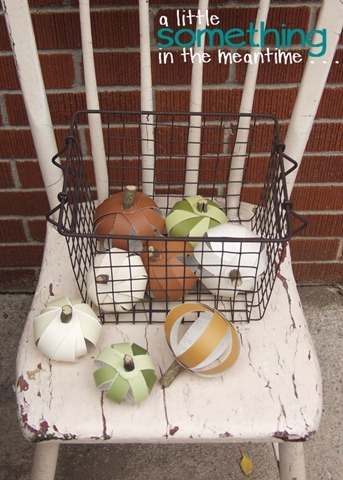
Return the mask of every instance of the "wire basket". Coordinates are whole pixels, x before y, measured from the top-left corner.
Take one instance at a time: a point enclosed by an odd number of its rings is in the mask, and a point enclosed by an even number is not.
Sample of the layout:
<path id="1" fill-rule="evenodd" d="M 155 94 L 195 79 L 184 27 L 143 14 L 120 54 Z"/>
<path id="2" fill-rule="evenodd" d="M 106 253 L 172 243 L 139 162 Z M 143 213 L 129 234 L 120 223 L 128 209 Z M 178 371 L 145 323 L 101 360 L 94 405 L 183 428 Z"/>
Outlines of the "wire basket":
<path id="1" fill-rule="evenodd" d="M 103 322 L 163 322 L 167 312 L 178 303 L 192 301 L 204 303 L 219 310 L 231 321 L 261 320 L 265 312 L 288 240 L 306 226 L 306 221 L 293 211 L 287 195 L 286 175 L 296 168 L 296 163 L 284 154 L 277 120 L 274 116 L 258 114 L 252 115 L 213 113 L 192 114 L 179 113 L 97 111 L 83 111 L 74 113 L 65 147 L 53 158 L 53 163 L 64 172 L 63 190 L 59 195 L 59 205 L 49 213 L 48 218 L 66 238 L 73 270 L 82 298 L 96 309 Z M 106 208 L 98 206 L 89 125 L 94 116 L 102 119 L 109 183 L 109 195 L 119 201 L 119 207 L 107 204 Z M 133 186 L 134 205 L 122 211 L 123 192 Z M 148 231 L 140 229 L 143 219 L 148 225 Z M 292 164 L 285 172 L 284 157 Z M 122 225 L 123 218 L 130 226 L 128 232 Z"/>

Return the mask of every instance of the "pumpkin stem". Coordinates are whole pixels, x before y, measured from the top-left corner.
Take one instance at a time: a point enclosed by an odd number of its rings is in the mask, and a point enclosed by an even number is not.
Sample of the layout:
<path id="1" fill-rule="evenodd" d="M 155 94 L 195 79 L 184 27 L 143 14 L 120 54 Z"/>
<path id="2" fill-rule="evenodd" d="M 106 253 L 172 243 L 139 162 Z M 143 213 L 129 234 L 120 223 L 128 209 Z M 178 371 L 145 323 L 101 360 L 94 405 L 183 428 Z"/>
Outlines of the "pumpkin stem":
<path id="1" fill-rule="evenodd" d="M 60 319 L 62 323 L 68 323 L 72 318 L 73 309 L 72 308 L 70 305 L 63 305 L 61 311 Z"/>
<path id="2" fill-rule="evenodd" d="M 150 261 L 155 262 L 161 259 L 162 258 L 162 254 L 151 245 L 149 245 L 148 249 L 148 253 L 149 259 Z"/>
<path id="3" fill-rule="evenodd" d="M 240 274 L 238 269 L 234 269 L 230 271 L 229 276 L 230 279 L 232 284 L 234 287 L 238 287 L 242 285 L 242 278 Z"/>
<path id="4" fill-rule="evenodd" d="M 162 386 L 162 387 L 167 388 L 183 369 L 182 365 L 178 362 L 175 360 L 170 366 L 164 373 L 160 379 L 159 381 Z"/>
<path id="5" fill-rule="evenodd" d="M 133 185 L 127 185 L 129 186 L 125 186 L 124 191 L 122 203 L 122 207 L 125 211 L 133 207 L 135 194 L 137 190 L 137 187 Z"/>
<path id="6" fill-rule="evenodd" d="M 124 365 L 124 369 L 127 371 L 131 371 L 134 370 L 135 367 L 134 362 L 132 356 L 125 354 L 123 360 Z"/>
<path id="7" fill-rule="evenodd" d="M 105 274 L 100 274 L 96 276 L 95 280 L 97 284 L 107 284 L 109 281 L 109 275 Z"/>
<path id="8" fill-rule="evenodd" d="M 205 199 L 199 199 L 197 203 L 197 210 L 201 213 L 206 213 L 208 209 L 208 201 Z"/>

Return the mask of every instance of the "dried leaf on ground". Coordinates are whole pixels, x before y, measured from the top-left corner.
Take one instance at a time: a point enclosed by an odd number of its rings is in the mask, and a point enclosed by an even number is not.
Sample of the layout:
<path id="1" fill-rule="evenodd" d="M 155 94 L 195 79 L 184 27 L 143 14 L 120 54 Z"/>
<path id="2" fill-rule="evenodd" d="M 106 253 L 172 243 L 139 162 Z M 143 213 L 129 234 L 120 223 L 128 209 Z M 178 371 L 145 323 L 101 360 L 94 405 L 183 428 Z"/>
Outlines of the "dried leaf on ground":
<path id="1" fill-rule="evenodd" d="M 252 475 L 253 471 L 253 464 L 251 460 L 243 453 L 242 452 L 242 457 L 240 461 L 240 467 L 243 472 L 245 476 L 249 477 Z"/>

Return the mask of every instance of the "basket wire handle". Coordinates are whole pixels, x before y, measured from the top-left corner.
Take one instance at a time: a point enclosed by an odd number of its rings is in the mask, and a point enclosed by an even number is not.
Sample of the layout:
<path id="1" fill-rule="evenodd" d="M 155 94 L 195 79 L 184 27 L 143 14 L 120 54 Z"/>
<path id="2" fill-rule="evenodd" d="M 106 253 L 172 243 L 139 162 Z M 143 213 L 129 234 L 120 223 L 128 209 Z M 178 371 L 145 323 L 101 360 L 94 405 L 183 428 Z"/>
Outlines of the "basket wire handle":
<path id="1" fill-rule="evenodd" d="M 283 202 L 282 207 L 287 210 L 290 215 L 298 220 L 302 224 L 298 227 L 294 229 L 293 230 L 292 223 L 290 226 L 290 230 L 289 239 L 296 235 L 301 231 L 308 225 L 308 221 L 301 215 L 293 210 L 293 206 L 291 201 L 287 201 Z"/>
<path id="2" fill-rule="evenodd" d="M 58 229 L 59 223 L 54 219 L 55 213 L 59 211 L 61 206 L 60 203 L 59 204 L 49 211 L 47 215 L 46 216 L 47 221 L 53 225 Z"/>
<path id="3" fill-rule="evenodd" d="M 283 157 L 287 159 L 292 165 L 286 172 L 285 170 L 285 176 L 289 175 L 292 172 L 298 167 L 298 163 L 293 159 L 283 152 Z"/>
<path id="4" fill-rule="evenodd" d="M 282 203 L 283 208 L 288 210 L 288 212 L 291 216 L 296 218 L 302 224 L 294 230 L 291 223 L 290 227 L 290 238 L 296 235 L 301 231 L 308 225 L 308 221 L 301 215 L 297 213 L 293 210 L 293 206 L 292 201 L 288 200 Z M 278 146 L 281 150 L 283 156 L 292 166 L 284 173 L 285 177 L 294 171 L 298 167 L 298 163 L 293 159 L 284 153 L 285 145 L 280 143 Z"/>
<path id="5" fill-rule="evenodd" d="M 305 228 L 308 224 L 308 222 L 304 217 L 293 210 L 291 209 L 289 213 L 298 220 L 303 223 L 298 228 L 294 229 L 292 229 L 291 235 L 294 236 L 296 235 Z"/>

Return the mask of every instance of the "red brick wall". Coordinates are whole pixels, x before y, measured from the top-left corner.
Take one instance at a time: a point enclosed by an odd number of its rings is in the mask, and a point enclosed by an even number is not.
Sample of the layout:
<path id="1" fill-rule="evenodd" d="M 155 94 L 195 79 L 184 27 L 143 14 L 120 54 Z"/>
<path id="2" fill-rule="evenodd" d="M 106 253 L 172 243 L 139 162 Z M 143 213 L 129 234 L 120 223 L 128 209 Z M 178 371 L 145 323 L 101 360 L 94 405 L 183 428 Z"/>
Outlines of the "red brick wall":
<path id="1" fill-rule="evenodd" d="M 33 290 L 37 278 L 44 245 L 45 217 L 49 207 L 46 199 L 8 38 L 4 18 L 1 14 L 0 19 L 0 287 L 2 291 Z M 309 227 L 291 242 L 295 273 L 298 282 L 338 282 L 343 280 L 342 236 L 343 226 L 343 163 L 342 159 L 343 141 L 343 91 L 342 78 L 343 48 L 340 44 L 333 64 L 292 197 L 294 208 L 309 218 Z M 85 107 L 77 0 L 29 0 L 52 118 L 60 145 L 73 110 Z M 101 108 L 139 110 L 139 41 L 137 0 L 124 0 L 92 0 L 93 38 Z M 288 124 L 305 61 L 290 66 L 266 64 L 260 67 L 253 111 L 277 114 L 284 132 Z M 204 85 L 203 111 L 238 111 L 246 66 L 242 63 L 229 67 L 214 61 L 204 66 Z M 158 64 L 158 48 L 154 45 L 152 57 L 156 109 L 166 111 L 188 110 L 191 64 L 184 64 L 177 55 L 172 66 Z M 313 29 L 321 2 L 308 0 L 283 2 L 273 0 L 268 25 L 275 28 L 284 23 L 290 28 L 301 28 L 306 31 Z M 216 0 L 211 3 L 212 12 L 220 16 L 221 28 L 246 27 L 255 17 L 258 2 L 241 0 L 224 6 Z M 158 20 L 162 14 L 174 16 L 176 8 L 191 8 L 197 4 L 194 0 L 187 3 L 151 0 L 152 27 L 155 33 L 159 27 Z M 300 45 L 293 47 L 304 54 Z"/>

